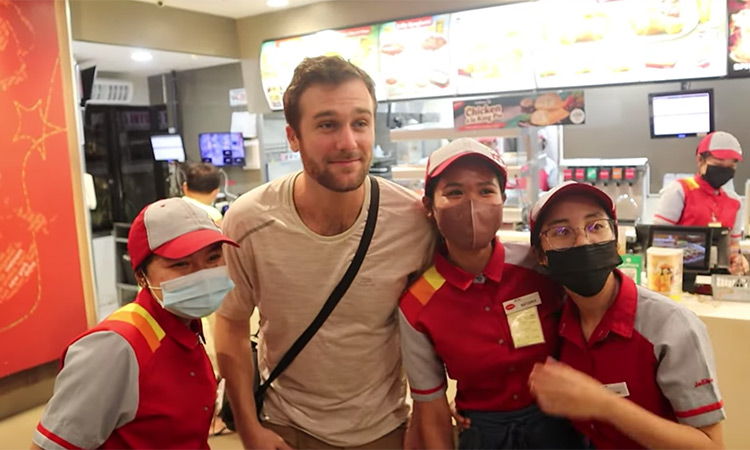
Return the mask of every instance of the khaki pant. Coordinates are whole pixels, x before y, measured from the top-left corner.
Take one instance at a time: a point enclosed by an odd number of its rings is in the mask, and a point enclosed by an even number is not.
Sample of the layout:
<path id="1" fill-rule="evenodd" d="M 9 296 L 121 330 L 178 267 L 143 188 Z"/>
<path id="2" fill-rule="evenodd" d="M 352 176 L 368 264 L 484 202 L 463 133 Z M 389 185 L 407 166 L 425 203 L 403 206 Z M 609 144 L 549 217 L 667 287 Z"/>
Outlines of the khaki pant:
<path id="1" fill-rule="evenodd" d="M 284 439 L 292 448 L 300 450 L 341 450 L 346 448 L 333 446 L 293 427 L 277 425 L 272 423 L 264 422 L 262 426 L 274 432 Z M 351 449 L 374 450 L 386 450 L 403 449 L 404 437 L 406 429 L 405 424 L 382 437 L 364 445 L 355 447 L 350 447 Z"/>

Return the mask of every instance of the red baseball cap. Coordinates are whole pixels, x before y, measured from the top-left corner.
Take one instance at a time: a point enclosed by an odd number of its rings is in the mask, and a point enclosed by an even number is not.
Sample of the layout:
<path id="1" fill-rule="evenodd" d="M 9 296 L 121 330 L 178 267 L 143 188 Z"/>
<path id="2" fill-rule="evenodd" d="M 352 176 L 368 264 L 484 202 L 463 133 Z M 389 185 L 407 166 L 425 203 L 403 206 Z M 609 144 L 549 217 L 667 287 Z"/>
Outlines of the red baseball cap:
<path id="1" fill-rule="evenodd" d="M 177 259 L 185 257 L 207 246 L 220 242 L 239 247 L 236 242 L 222 234 L 221 230 L 208 215 L 206 212 L 180 198 L 171 198 L 157 201 L 146 206 L 138 215 L 131 226 L 128 237 L 128 251 L 134 271 L 153 253 L 166 258 Z"/>
<path id="2" fill-rule="evenodd" d="M 531 232 L 531 241 L 533 245 L 539 242 L 539 234 L 544 214 L 554 202 L 566 196 L 574 194 L 588 196 L 600 202 L 605 211 L 612 219 L 617 220 L 615 205 L 609 195 L 600 189 L 587 183 L 581 183 L 574 181 L 567 181 L 557 186 L 549 191 L 535 203 L 530 213 L 529 221 Z"/>
<path id="3" fill-rule="evenodd" d="M 426 170 L 425 189 L 431 180 L 438 176 L 448 168 L 452 163 L 465 156 L 472 155 L 478 155 L 483 157 L 489 161 L 493 166 L 503 174 L 503 183 L 502 190 L 505 191 L 507 180 L 507 171 L 506 166 L 498 152 L 482 144 L 476 140 L 469 138 L 459 138 L 440 148 L 434 151 L 429 157 Z"/>
<path id="4" fill-rule="evenodd" d="M 705 136 L 700 142 L 695 153 L 699 154 L 708 153 L 717 158 L 724 159 L 734 159 L 739 161 L 743 160 L 741 147 L 739 142 L 736 137 L 729 133 L 721 131 L 716 131 Z"/>

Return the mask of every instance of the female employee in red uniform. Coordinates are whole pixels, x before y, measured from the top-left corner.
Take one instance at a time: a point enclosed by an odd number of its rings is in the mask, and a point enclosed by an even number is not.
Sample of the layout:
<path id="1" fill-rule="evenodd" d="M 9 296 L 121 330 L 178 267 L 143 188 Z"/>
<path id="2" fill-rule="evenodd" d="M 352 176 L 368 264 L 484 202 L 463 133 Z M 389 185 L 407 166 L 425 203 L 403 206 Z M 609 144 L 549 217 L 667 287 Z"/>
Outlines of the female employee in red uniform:
<path id="1" fill-rule="evenodd" d="M 561 341 L 560 362 L 551 360 L 535 367 L 529 379 L 530 389 L 544 412 L 572 419 L 577 428 L 588 437 L 596 449 L 619 448 L 701 449 L 722 447 L 721 423 L 725 416 L 717 385 L 712 347 L 704 325 L 693 312 L 672 300 L 640 287 L 614 267 L 622 263 L 617 251 L 615 208 L 608 195 L 594 186 L 570 182 L 558 186 L 536 204 L 531 213 L 532 243 L 551 276 L 565 286 L 569 299 L 565 304 L 559 326 Z"/>
<path id="2" fill-rule="evenodd" d="M 458 139 L 434 152 L 429 159 L 426 176 L 424 204 L 430 217 L 434 219 L 444 240 L 434 256 L 434 265 L 405 293 L 400 302 L 401 335 L 404 363 L 415 405 L 415 416 L 426 448 L 453 448 L 451 413 L 446 397 L 446 373 L 457 382 L 456 407 L 470 422 L 470 428 L 461 433 L 459 449 L 581 448 L 582 440 L 567 421 L 547 416 L 538 410 L 529 392 L 527 380 L 534 363 L 542 362 L 557 349 L 556 329 L 563 296 L 561 287 L 538 272 L 538 267 L 527 244 L 501 244 L 495 235 L 502 222 L 506 169 L 498 154 L 472 139 Z"/>
<path id="3" fill-rule="evenodd" d="M 200 318 L 216 310 L 225 296 L 234 286 L 227 274 L 222 255 L 222 244 L 238 245 L 224 235 L 204 211 L 177 197 L 149 204 L 135 220 L 129 232 L 128 249 L 134 271 L 142 289 L 134 302 L 122 307 L 92 329 L 75 339 L 63 354 L 61 371 L 56 379 L 54 392 L 34 433 L 32 448 L 55 449 L 83 449 L 106 448 L 129 449 L 207 449 L 209 428 L 214 409 L 216 382 L 212 368 L 201 342 Z"/>
<path id="4" fill-rule="evenodd" d="M 698 173 L 691 177 L 674 181 L 662 190 L 658 206 L 654 218 L 654 223 L 700 227 L 713 226 L 726 227 L 731 230 L 732 246 L 732 273 L 741 273 L 748 271 L 748 263 L 739 253 L 739 241 L 742 236 L 742 218 L 739 212 L 741 205 L 739 196 L 732 191 L 726 191 L 721 187 L 733 179 L 738 162 L 742 160 L 742 150 L 737 138 L 726 132 L 718 131 L 709 134 L 701 140 L 696 151 L 696 160 L 698 167 Z"/>

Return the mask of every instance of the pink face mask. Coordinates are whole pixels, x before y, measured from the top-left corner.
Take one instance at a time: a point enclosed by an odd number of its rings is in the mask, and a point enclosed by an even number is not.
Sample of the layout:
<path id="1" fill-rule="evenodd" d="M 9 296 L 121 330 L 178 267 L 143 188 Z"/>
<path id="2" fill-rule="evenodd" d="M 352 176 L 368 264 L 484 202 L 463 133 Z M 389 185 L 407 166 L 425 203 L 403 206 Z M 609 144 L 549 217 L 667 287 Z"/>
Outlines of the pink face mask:
<path id="1" fill-rule="evenodd" d="M 443 237 L 449 242 L 459 248 L 476 250 L 483 248 L 492 242 L 497 231 L 502 226 L 503 210 L 503 203 L 493 204 L 480 201 L 466 200 L 452 206 L 441 208 L 434 207 L 435 217 L 438 227 Z"/>

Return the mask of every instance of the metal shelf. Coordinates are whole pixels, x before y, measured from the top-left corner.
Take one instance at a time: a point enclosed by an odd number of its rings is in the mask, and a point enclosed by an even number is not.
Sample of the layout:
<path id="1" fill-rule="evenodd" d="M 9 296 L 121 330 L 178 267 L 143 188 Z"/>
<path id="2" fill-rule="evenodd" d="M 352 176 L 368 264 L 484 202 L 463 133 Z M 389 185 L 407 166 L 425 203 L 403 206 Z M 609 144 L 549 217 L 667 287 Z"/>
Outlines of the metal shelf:
<path id="1" fill-rule="evenodd" d="M 395 142 L 400 141 L 421 140 L 456 139 L 464 137 L 498 137 L 511 138 L 519 136 L 520 132 L 519 128 L 502 129 L 457 130 L 453 128 L 442 128 L 419 125 L 390 130 L 390 141 Z"/>

